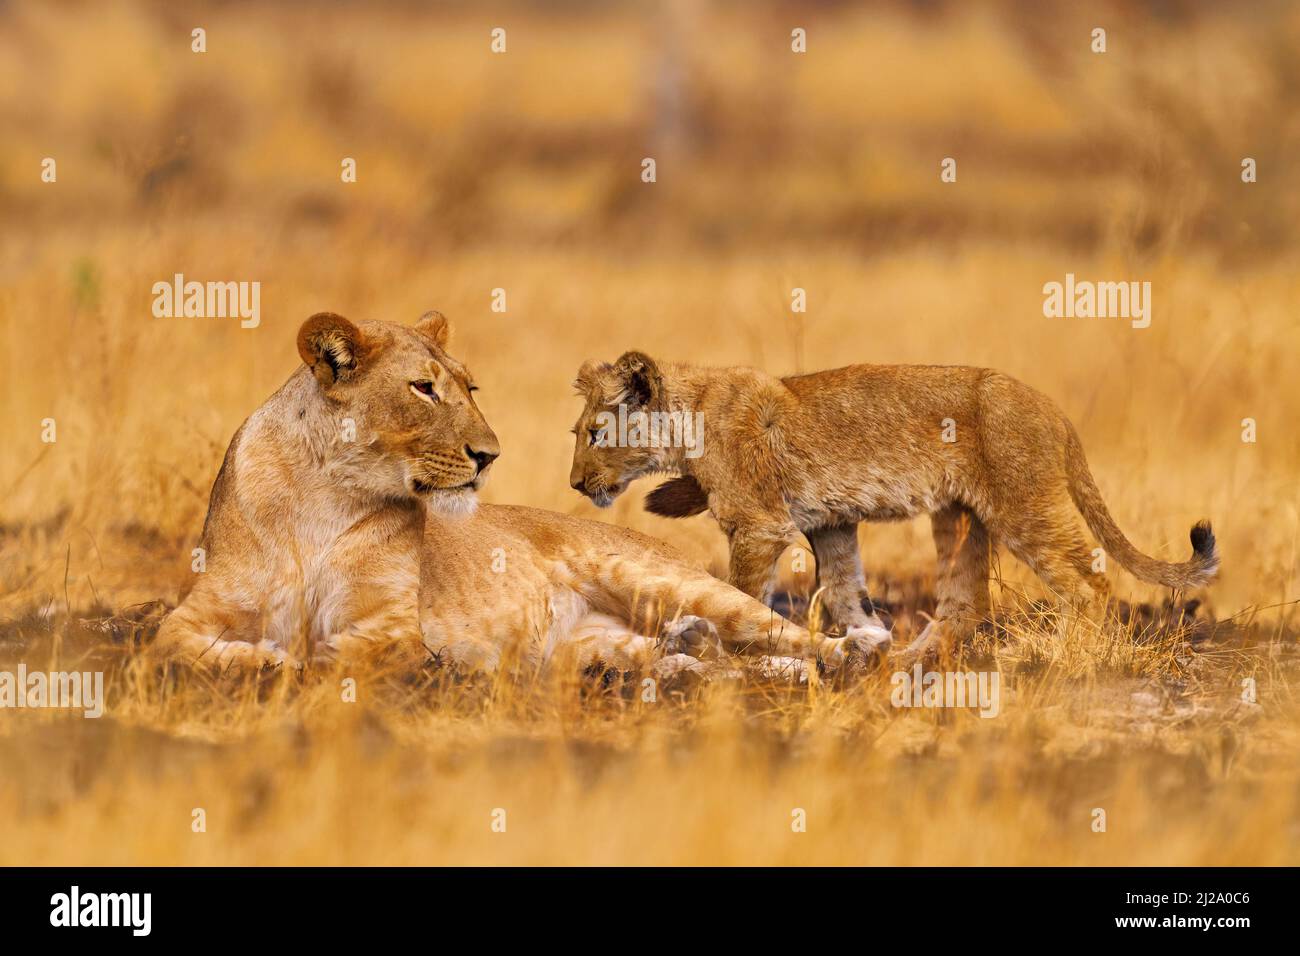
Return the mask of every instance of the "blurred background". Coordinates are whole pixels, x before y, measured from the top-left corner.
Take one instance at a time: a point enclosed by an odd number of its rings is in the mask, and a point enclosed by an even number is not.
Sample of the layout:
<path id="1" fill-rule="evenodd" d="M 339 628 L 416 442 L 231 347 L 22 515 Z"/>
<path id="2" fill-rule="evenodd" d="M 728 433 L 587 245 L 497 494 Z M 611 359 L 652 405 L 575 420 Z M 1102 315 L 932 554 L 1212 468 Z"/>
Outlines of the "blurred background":
<path id="1" fill-rule="evenodd" d="M 687 242 L 717 251 L 832 241 L 861 255 L 899 252 L 920 244 L 945 253 L 972 241 L 1028 241 L 1074 254 L 1123 253 L 1137 266 L 1170 250 L 1200 250 L 1236 264 L 1285 253 L 1296 239 L 1295 153 L 1300 95 L 1300 12 L 1286 2 L 1253 4 L 1248 14 L 1197 0 L 1110 4 L 762 2 L 672 0 L 560 3 L 390 2 L 368 3 L 7 3 L 3 5 L 4 200 L 6 213 L 27 227 L 263 221 L 281 242 L 287 231 L 358 229 L 357 237 L 435 256 L 472 246 L 565 247 L 619 240 L 634 249 Z M 57 189 L 43 189 L 32 160 L 55 153 L 64 171 Z M 937 189 L 937 162 L 944 155 L 960 159 L 960 189 Z M 1241 189 L 1236 173 L 1245 154 L 1261 165 L 1261 189 Z M 657 189 L 644 189 L 634 172 L 647 154 L 662 166 Z M 357 187 L 339 187 L 339 157 L 359 159 Z M 507 52 L 490 56 L 490 30 L 506 30 Z M 190 52 L 193 27 L 207 30 L 207 53 Z M 806 30 L 807 53 L 791 53 L 791 30 Z M 1107 53 L 1090 52 L 1095 27 L 1107 30 Z"/>
<path id="2" fill-rule="evenodd" d="M 1181 558 L 1192 519 L 1213 517 L 1226 553 L 1221 591 L 1238 603 L 1271 603 L 1294 591 L 1297 523 L 1297 218 L 1300 211 L 1300 9 L 1289 3 L 1253 4 L 1248 15 L 1205 1 L 1112 4 L 930 3 L 568 2 L 558 3 L 0 3 L 0 314 L 3 318 L 0 514 L 9 544 L 46 528 L 61 542 L 70 528 L 119 540 L 93 557 L 103 578 L 142 598 L 168 592 L 183 574 L 223 449 L 241 420 L 295 368 L 294 330 L 314 310 L 405 321 L 434 306 L 454 320 L 458 355 L 474 369 L 505 451 L 486 497 L 596 515 L 566 484 L 578 363 L 639 347 L 667 359 L 752 364 L 779 374 L 860 361 L 994 365 L 1048 392 L 1080 427 L 1102 490 L 1140 547 Z M 1042 286 L 1070 272 L 1082 279 L 1151 281 L 1153 326 L 1135 331 L 1124 320 L 1044 319 Z M 189 279 L 262 282 L 262 325 L 249 331 L 226 319 L 154 319 L 151 286 L 180 272 Z M 63 585 L 65 550 L 27 543 L 0 553 L 17 603 Z M 676 524 L 640 514 L 640 486 L 606 516 L 670 538 L 719 567 L 723 540 L 707 517 Z M 921 523 L 864 531 L 870 566 L 922 572 L 931 563 L 928 527 Z M 957 182 L 939 181 L 942 158 L 957 159 Z M 1240 441 L 1244 417 L 1258 420 L 1258 443 Z M 792 288 L 806 289 L 807 313 L 790 312 Z M 1241 182 L 1242 158 L 1257 161 L 1258 183 Z M 40 442 L 44 418 L 57 420 L 57 444 Z M 356 159 L 357 182 L 341 182 L 342 159 Z M 74 587 L 90 570 L 73 557 L 67 570 Z M 57 160 L 57 183 L 41 181 L 44 158 Z M 641 181 L 643 158 L 656 159 L 657 182 Z M 192 52 L 192 29 L 205 29 L 206 53 Z M 791 52 L 793 29 L 806 31 L 806 53 Z M 495 288 L 506 290 L 506 313 L 490 311 Z M 1106 53 L 1091 52 L 1097 26 L 1106 29 Z M 505 30 L 506 53 L 490 51 L 496 27 Z M 142 570 L 137 545 L 159 560 Z"/>
<path id="3" fill-rule="evenodd" d="M 747 2 L 85 2 L 0 0 L 0 659 L 112 661 L 110 718 L 88 722 L 35 713 L 0 721 L 2 862 L 562 862 L 1294 863 L 1298 853 L 1295 694 L 1284 673 L 1300 595 L 1300 316 L 1300 7 L 1293 3 Z M 1191 654 L 1179 638 L 1154 648 L 1105 632 L 1074 643 L 1022 628 L 997 653 L 1021 683 L 998 722 L 891 712 L 884 691 L 648 713 L 494 696 L 475 722 L 436 696 L 341 709 L 328 682 L 263 707 L 200 690 L 178 700 L 128 668 L 141 602 L 172 602 L 188 577 L 212 482 L 231 434 L 296 368 L 295 331 L 315 311 L 409 322 L 431 307 L 444 311 L 504 450 L 483 497 L 614 521 L 666 539 L 721 572 L 726 544 L 708 515 L 677 523 L 642 513 L 643 482 L 603 513 L 567 487 L 578 364 L 638 347 L 664 359 L 754 365 L 778 375 L 863 361 L 995 366 L 1047 392 L 1079 427 L 1098 484 L 1121 526 L 1145 552 L 1182 560 L 1193 520 L 1212 518 L 1224 559 L 1207 597 L 1215 615 L 1252 623 L 1256 651 Z M 927 520 L 860 531 L 872 591 L 926 609 L 935 556 Z M 1125 319 L 1045 319 L 1042 288 L 1070 272 L 1082 280 L 1151 282 L 1152 326 L 1135 331 Z M 262 320 L 154 318 L 152 286 L 179 273 L 194 281 L 260 281 Z M 480 839 L 478 809 L 506 802 L 536 811 L 520 842 Z M 193 840 L 188 808 L 211 807 L 222 839 Z M 806 843 L 788 843 L 789 806 L 814 808 Z M 1239 699 L 1245 678 L 1259 678 L 1266 721 Z M 1089 809 L 1113 810 L 1115 838 L 1091 833 Z M 1118 597 L 1164 597 L 1117 571 Z M 635 773 L 599 774 L 635 742 Z M 1008 558 L 1003 582 L 1037 586 Z M 957 159 L 957 182 L 939 181 L 943 158 Z M 807 313 L 791 312 L 791 289 L 806 289 Z M 356 159 L 357 182 L 340 181 L 343 159 Z M 656 183 L 641 182 L 643 158 L 656 159 Z M 1241 181 L 1244 158 L 1257 161 L 1258 182 Z M 493 29 L 505 29 L 506 53 L 491 53 Z M 1106 30 L 1106 53 L 1092 53 L 1094 28 Z M 791 52 L 794 29 L 806 30 L 806 53 Z M 659 747 L 684 732 L 689 749 Z"/>

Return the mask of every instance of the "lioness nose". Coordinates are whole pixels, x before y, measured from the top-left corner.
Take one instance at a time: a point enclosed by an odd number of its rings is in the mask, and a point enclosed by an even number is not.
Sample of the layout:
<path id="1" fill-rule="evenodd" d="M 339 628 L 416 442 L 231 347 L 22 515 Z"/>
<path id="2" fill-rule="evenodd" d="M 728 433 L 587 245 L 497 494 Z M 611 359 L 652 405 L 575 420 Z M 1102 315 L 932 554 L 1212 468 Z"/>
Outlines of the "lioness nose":
<path id="1" fill-rule="evenodd" d="M 467 456 L 476 462 L 477 466 L 477 472 L 480 473 L 485 469 L 499 456 L 498 452 L 480 450 L 476 450 L 467 445 L 465 449 Z"/>
<path id="2" fill-rule="evenodd" d="M 585 479 L 580 477 L 581 478 L 571 479 L 571 487 L 575 490 L 583 493 L 585 486 Z"/>

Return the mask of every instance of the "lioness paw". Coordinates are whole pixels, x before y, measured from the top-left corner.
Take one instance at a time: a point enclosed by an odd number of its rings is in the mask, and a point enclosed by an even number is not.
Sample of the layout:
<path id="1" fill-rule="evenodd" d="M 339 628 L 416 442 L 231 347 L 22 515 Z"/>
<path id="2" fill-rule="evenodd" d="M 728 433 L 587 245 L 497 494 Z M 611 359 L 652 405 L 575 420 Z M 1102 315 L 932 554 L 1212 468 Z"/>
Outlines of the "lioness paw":
<path id="1" fill-rule="evenodd" d="M 649 673 L 661 689 L 671 694 L 684 694 L 697 690 L 705 684 L 741 680 L 745 677 L 744 671 L 731 665 L 730 661 L 722 660 L 702 661 L 688 654 L 678 653 L 664 656 L 650 665 Z"/>
<path id="2" fill-rule="evenodd" d="M 686 654 L 673 653 L 666 655 L 650 665 L 649 674 L 662 687 L 677 690 L 693 687 L 708 679 L 707 668 L 698 659 Z"/>
<path id="3" fill-rule="evenodd" d="M 685 615 L 665 625 L 661 633 L 659 647 L 665 656 L 684 654 L 700 660 L 718 658 L 725 655 L 725 650 L 716 628 L 711 622 L 698 616 Z"/>
<path id="4" fill-rule="evenodd" d="M 292 656 L 275 642 L 264 640 L 256 644 L 242 641 L 223 641 L 213 647 L 211 653 L 197 662 L 201 666 L 206 664 L 223 680 L 236 682 L 251 678 L 269 677 L 286 670 L 293 670 L 295 666 Z"/>

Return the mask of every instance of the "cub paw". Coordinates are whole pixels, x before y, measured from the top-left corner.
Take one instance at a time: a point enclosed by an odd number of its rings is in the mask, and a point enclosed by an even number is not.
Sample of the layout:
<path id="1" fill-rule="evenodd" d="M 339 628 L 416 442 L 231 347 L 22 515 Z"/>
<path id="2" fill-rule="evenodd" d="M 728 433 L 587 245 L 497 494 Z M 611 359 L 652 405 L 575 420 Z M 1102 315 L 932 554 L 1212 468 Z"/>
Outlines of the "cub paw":
<path id="1" fill-rule="evenodd" d="M 955 651 L 956 643 L 945 622 L 941 620 L 931 620 L 916 639 L 898 655 L 898 666 L 903 669 L 910 669 L 918 663 L 925 667 L 935 666 L 945 657 Z"/>
<path id="2" fill-rule="evenodd" d="M 886 655 L 892 646 L 892 632 L 882 627 L 874 625 L 850 627 L 846 634 L 846 639 L 850 645 L 850 654 L 870 658 Z"/>
<path id="3" fill-rule="evenodd" d="M 874 671 L 885 665 L 892 642 L 892 636 L 890 632 L 878 627 L 851 627 L 845 637 L 848 665 L 854 669 L 866 671 Z"/>
<path id="4" fill-rule="evenodd" d="M 823 655 L 823 665 L 833 671 L 869 671 L 878 669 L 885 663 L 892 643 L 892 634 L 883 628 L 872 625 L 851 627 L 843 638 L 835 639 L 829 652 Z"/>
<path id="5" fill-rule="evenodd" d="M 685 615 L 665 625 L 660 636 L 659 647 L 665 656 L 684 654 L 700 660 L 718 658 L 725 655 L 725 650 L 715 626 L 709 621 L 697 616 Z"/>

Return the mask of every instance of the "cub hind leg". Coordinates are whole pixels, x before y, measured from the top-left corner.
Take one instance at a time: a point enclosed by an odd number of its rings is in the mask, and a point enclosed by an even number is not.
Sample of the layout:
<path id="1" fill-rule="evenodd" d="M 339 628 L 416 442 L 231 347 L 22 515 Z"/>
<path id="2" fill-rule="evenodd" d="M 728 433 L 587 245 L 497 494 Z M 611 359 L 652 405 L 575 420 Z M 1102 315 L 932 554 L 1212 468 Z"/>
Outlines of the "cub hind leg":
<path id="1" fill-rule="evenodd" d="M 1030 567 L 1048 587 L 1059 610 L 1077 613 L 1091 620 L 1098 620 L 1104 610 L 1109 589 L 1104 573 L 1094 567 L 1097 559 L 1069 502 L 1059 501 L 1051 506 L 1027 510 L 1011 519 L 1006 535 L 999 534 L 1011 552 Z"/>
<path id="2" fill-rule="evenodd" d="M 989 570 L 992 540 L 988 528 L 970 509 L 957 503 L 936 511 L 930 516 L 937 555 L 936 588 L 937 606 L 935 616 L 904 652 L 908 663 L 923 658 L 932 658 L 972 639 L 979 624 L 990 615 Z"/>

